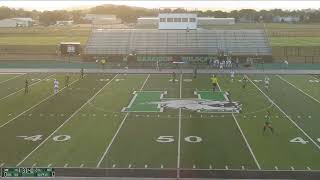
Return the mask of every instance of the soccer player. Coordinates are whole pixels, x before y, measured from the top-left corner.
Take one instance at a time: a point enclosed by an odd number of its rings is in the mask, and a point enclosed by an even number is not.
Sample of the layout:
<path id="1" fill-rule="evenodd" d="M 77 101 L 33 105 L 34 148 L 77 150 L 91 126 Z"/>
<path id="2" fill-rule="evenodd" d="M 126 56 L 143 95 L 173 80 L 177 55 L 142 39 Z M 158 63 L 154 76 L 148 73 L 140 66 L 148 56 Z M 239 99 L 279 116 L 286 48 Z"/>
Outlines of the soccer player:
<path id="1" fill-rule="evenodd" d="M 216 89 L 218 84 L 218 80 L 216 76 L 217 75 L 213 75 L 211 78 L 211 80 L 213 88 L 213 92 L 215 92 Z"/>
<path id="2" fill-rule="evenodd" d="M 242 86 L 245 90 L 248 80 L 247 77 L 244 75 L 242 81 L 243 85 L 242 83 Z"/>
<path id="3" fill-rule="evenodd" d="M 65 78 L 65 87 L 69 87 L 69 83 L 70 77 L 68 73 Z"/>
<path id="4" fill-rule="evenodd" d="M 267 127 L 268 128 L 271 130 L 271 131 L 273 135 L 274 131 L 274 130 L 271 124 L 272 124 L 271 119 L 270 112 L 268 111 L 266 116 L 265 117 L 265 123 L 263 129 L 263 135 L 265 132 Z"/>
<path id="5" fill-rule="evenodd" d="M 105 68 L 106 60 L 104 59 L 101 60 L 102 69 L 104 70 Z"/>
<path id="6" fill-rule="evenodd" d="M 266 89 L 268 90 L 269 88 L 270 80 L 268 76 L 266 76 L 264 80 L 264 84 Z"/>
<path id="7" fill-rule="evenodd" d="M 29 91 L 29 83 L 27 79 L 25 81 L 25 89 L 24 94 L 27 94 Z"/>
<path id="8" fill-rule="evenodd" d="M 231 82 L 234 82 L 235 74 L 235 73 L 236 72 L 232 71 L 230 72 Z"/>
<path id="9" fill-rule="evenodd" d="M 127 75 L 128 71 L 128 66 L 125 66 L 124 69 L 124 75 Z"/>
<path id="10" fill-rule="evenodd" d="M 193 78 L 195 79 L 197 76 L 197 66 L 195 66 L 193 70 Z"/>
<path id="11" fill-rule="evenodd" d="M 220 62 L 219 67 L 220 71 L 224 71 L 223 70 L 225 64 L 223 60 L 221 61 Z"/>
<path id="12" fill-rule="evenodd" d="M 232 102 L 231 98 L 231 94 L 230 90 L 227 90 L 226 92 L 226 96 L 227 96 L 230 103 Z"/>
<path id="13" fill-rule="evenodd" d="M 84 77 L 84 68 L 81 68 L 80 72 L 81 76 L 81 79 L 85 78 Z"/>
<path id="14" fill-rule="evenodd" d="M 219 60 L 217 59 L 215 60 L 214 61 L 214 66 L 215 68 L 219 68 Z"/>
<path id="15" fill-rule="evenodd" d="M 156 63 L 156 70 L 159 71 L 160 71 L 159 62 L 159 60 L 157 60 Z"/>
<path id="16" fill-rule="evenodd" d="M 56 95 L 58 93 L 59 89 L 59 81 L 55 79 L 54 82 L 54 94 Z"/>
<path id="17" fill-rule="evenodd" d="M 174 71 L 172 74 L 172 82 L 175 83 L 176 79 L 176 73 Z"/>

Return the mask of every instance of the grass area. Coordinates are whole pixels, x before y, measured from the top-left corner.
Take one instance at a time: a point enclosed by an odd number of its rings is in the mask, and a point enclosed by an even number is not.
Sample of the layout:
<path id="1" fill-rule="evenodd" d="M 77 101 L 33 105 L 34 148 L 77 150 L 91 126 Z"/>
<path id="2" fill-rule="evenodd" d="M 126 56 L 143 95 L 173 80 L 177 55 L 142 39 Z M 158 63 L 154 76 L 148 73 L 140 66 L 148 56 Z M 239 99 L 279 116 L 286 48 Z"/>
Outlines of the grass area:
<path id="1" fill-rule="evenodd" d="M 51 27 L 53 26 L 47 27 L 38 27 L 34 26 L 36 27 L 30 27 L 10 28 L 0 28 L 0 36 L 5 36 L 3 37 L 10 36 L 24 36 L 28 35 L 37 36 L 66 36 L 72 34 L 70 35 L 79 36 L 87 36 L 90 34 L 91 28 L 73 27 Z"/>
<path id="2" fill-rule="evenodd" d="M 13 36 L 5 37 L 0 37 L 0 45 L 54 45 L 56 46 L 60 44 L 60 42 L 66 42 L 71 41 L 80 42 L 82 45 L 86 43 L 88 37 L 82 36 L 37 36 L 29 35 L 31 36 L 23 36 L 17 37 Z"/>
<path id="3" fill-rule="evenodd" d="M 30 28 L 0 28 L 0 45 L 56 45 L 63 41 L 78 41 L 84 44 L 87 40 L 90 34 L 90 28 L 74 27 L 32 27 Z M 319 28 L 320 28 L 320 24 L 293 24 L 271 23 L 267 23 L 265 27 L 269 34 L 272 46 L 319 46 L 320 40 L 317 33 Z M 263 24 L 257 23 L 237 23 L 234 25 L 226 25 L 204 26 L 204 28 L 213 29 L 262 29 L 264 28 Z M 295 33 L 297 34 L 298 37 L 295 37 Z"/>
<path id="4" fill-rule="evenodd" d="M 263 75 L 250 75 L 246 88 L 243 88 L 242 76 L 237 75 L 233 82 L 228 76 L 219 76 L 219 93 L 207 93 L 212 89 L 208 74 L 199 74 L 195 80 L 191 74 L 178 75 L 174 84 L 170 74 L 135 74 L 131 75 L 115 74 L 89 74 L 79 80 L 79 74 L 71 74 L 70 87 L 64 87 L 65 74 L 27 74 L 25 75 L 0 75 L 1 84 L 0 99 L 0 141 L 3 145 L 0 150 L 0 164 L 7 166 L 27 166 L 132 168 L 146 168 L 237 169 L 256 169 L 303 170 L 307 169 L 320 170 L 320 157 L 318 156 L 320 148 L 319 118 L 320 98 L 320 81 L 317 76 L 305 75 L 270 75 L 270 88 L 264 88 Z M 268 130 L 263 134 L 264 120 L 268 110 L 271 114 L 271 119 L 275 134 Z M 53 95 L 53 79 L 60 80 L 60 93 Z M 26 78 L 32 82 L 29 94 L 24 94 L 24 82 Z M 227 106 L 234 109 L 237 103 L 241 104 L 242 113 L 226 110 Z M 148 108 L 154 109 L 154 102 L 164 111 L 149 112 Z M 136 109 L 149 106 L 145 112 L 132 112 Z M 124 107 L 132 107 L 131 111 L 122 112 Z M 230 93 L 229 98 L 222 96 L 226 90 Z M 203 92 L 200 99 L 195 92 Z M 136 94 L 132 92 L 141 92 L 142 96 Z M 159 92 L 165 92 L 159 97 Z"/>
<path id="5" fill-rule="evenodd" d="M 264 28 L 268 30 L 276 30 L 295 31 L 299 31 L 303 30 L 312 31 L 316 31 L 320 28 L 320 24 L 298 24 L 278 23 L 265 23 L 265 27 L 263 23 L 237 23 L 233 25 L 217 25 L 203 26 L 203 27 L 211 29 L 255 29 L 264 29 Z"/>
<path id="6" fill-rule="evenodd" d="M 72 41 L 79 42 L 83 45 L 85 44 L 88 38 L 89 37 L 83 36 L 21 36 L 17 37 L 13 36 L 3 37 L 0 36 L 0 45 L 53 45 L 57 45 L 61 42 L 65 42 Z M 319 46 L 320 42 L 320 38 L 318 37 L 272 37 L 271 36 L 270 41 L 271 46 Z"/>
<path id="7" fill-rule="evenodd" d="M 299 47 L 308 46 L 320 46 L 320 37 L 273 37 L 269 38 L 271 46 L 301 46 Z"/>

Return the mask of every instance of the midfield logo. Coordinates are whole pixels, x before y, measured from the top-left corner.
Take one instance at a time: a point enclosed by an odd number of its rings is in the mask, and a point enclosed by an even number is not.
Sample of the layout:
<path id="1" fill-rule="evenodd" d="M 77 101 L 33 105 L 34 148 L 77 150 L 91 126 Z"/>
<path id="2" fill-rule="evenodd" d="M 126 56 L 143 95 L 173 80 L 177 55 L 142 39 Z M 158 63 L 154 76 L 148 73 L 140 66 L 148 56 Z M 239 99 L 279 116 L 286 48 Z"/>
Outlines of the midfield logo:
<path id="1" fill-rule="evenodd" d="M 199 91 L 195 91 L 194 95 L 198 96 L 198 98 L 185 98 L 181 99 L 175 98 L 167 98 L 163 97 L 168 93 L 165 91 L 134 91 L 134 96 L 131 101 L 128 107 L 123 108 L 122 112 L 162 112 L 166 109 L 182 109 L 204 113 L 239 113 L 241 110 L 241 104 L 237 102 L 233 102 L 228 99 L 226 92 Z"/>
<path id="2" fill-rule="evenodd" d="M 165 99 L 159 102 L 152 102 L 149 104 L 158 104 L 163 108 L 179 109 L 180 108 L 192 111 L 213 113 L 222 112 L 239 113 L 241 110 L 241 106 L 238 102 L 222 101 L 217 101 L 201 99 L 181 99 L 167 100 Z"/>

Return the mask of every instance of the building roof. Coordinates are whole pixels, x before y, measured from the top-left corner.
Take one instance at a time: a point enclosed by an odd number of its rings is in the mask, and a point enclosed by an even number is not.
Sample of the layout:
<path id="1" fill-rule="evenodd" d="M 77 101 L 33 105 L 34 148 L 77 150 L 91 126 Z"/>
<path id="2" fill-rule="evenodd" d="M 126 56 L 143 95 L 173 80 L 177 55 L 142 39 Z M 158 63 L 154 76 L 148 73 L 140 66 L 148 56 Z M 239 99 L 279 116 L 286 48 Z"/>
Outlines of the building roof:
<path id="1" fill-rule="evenodd" d="M 145 19 L 156 20 L 160 18 L 156 17 L 140 17 L 137 19 Z"/>
<path id="2" fill-rule="evenodd" d="M 235 20 L 235 18 L 222 18 L 208 17 L 198 17 L 198 20 Z"/>
<path id="3" fill-rule="evenodd" d="M 31 18 L 10 18 L 12 19 L 20 21 L 35 21 Z"/>
<path id="4" fill-rule="evenodd" d="M 60 42 L 60 44 L 69 44 L 80 45 L 82 43 L 78 42 Z"/>

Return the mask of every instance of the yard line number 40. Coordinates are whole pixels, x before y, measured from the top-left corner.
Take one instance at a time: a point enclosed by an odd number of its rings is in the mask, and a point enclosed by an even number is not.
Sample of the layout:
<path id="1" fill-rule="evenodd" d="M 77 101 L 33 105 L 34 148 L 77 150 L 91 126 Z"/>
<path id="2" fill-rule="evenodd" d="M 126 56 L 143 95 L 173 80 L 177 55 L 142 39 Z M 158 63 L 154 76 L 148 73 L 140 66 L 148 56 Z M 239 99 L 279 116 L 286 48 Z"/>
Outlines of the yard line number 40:
<path id="1" fill-rule="evenodd" d="M 296 137 L 292 139 L 291 138 L 290 142 L 295 143 L 307 144 L 309 141 L 304 140 L 302 137 Z M 320 138 L 317 138 L 317 141 L 320 142 Z"/>
<path id="2" fill-rule="evenodd" d="M 37 141 L 42 140 L 43 136 L 44 135 L 35 135 L 31 136 L 18 136 L 16 137 L 23 138 L 24 140 L 33 141 Z M 71 138 L 71 136 L 67 135 L 56 135 L 58 136 L 54 136 L 52 139 L 57 142 L 61 142 L 70 140 Z"/>

